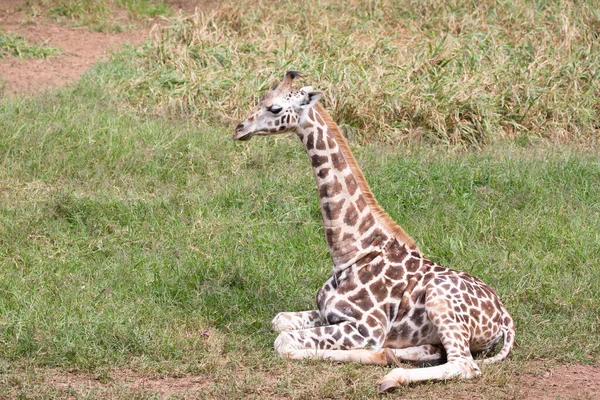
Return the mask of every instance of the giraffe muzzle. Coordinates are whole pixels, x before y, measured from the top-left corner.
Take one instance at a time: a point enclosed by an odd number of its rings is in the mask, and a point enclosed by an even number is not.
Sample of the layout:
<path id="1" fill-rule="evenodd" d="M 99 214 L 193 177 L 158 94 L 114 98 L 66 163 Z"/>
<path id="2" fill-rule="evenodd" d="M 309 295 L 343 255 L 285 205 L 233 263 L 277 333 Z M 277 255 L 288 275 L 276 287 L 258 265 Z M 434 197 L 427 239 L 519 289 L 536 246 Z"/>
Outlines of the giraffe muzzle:
<path id="1" fill-rule="evenodd" d="M 244 132 L 245 127 L 244 123 L 241 123 L 236 126 L 235 131 L 233 135 L 233 140 L 245 141 L 250 139 L 252 135 L 250 132 Z"/>

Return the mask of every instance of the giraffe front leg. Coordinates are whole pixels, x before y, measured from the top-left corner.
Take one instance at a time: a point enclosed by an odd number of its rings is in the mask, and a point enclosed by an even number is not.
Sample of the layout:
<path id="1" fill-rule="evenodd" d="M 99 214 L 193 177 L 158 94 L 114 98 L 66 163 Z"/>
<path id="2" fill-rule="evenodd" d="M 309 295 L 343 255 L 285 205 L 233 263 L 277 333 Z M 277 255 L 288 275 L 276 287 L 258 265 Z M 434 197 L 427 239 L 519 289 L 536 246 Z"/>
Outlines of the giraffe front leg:
<path id="1" fill-rule="evenodd" d="M 277 314 L 271 323 L 272 330 L 276 332 L 281 332 L 311 328 L 319 326 L 326 325 L 326 321 L 322 318 L 321 313 L 317 310 L 310 310 L 312 311 L 294 312 L 281 312 Z"/>
<path id="2" fill-rule="evenodd" d="M 300 330 L 282 332 L 275 341 L 274 348 L 281 357 L 299 360 L 304 359 L 322 359 L 343 362 L 354 362 L 366 364 L 387 365 L 400 364 L 390 349 L 381 349 L 381 345 L 384 334 L 383 329 L 379 328 L 370 331 L 366 326 L 352 322 L 344 322 L 339 324 Z"/>

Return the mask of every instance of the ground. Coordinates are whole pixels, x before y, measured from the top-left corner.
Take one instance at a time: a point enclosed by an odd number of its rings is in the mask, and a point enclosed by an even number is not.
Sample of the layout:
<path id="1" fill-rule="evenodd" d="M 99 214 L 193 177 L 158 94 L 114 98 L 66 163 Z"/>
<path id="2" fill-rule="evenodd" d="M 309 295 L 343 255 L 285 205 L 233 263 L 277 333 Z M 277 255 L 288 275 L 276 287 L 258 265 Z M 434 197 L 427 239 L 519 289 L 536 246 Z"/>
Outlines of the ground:
<path id="1" fill-rule="evenodd" d="M 139 23 L 137 28 L 118 33 L 94 32 L 82 27 L 78 28 L 28 15 L 23 11 L 24 0 L 3 0 L 0 4 L 0 26 L 4 31 L 19 34 L 34 43 L 45 42 L 62 50 L 62 55 L 43 59 L 24 59 L 10 58 L 0 59 L 0 73 L 4 86 L 3 90 L 8 95 L 29 95 L 64 86 L 76 80 L 98 60 L 108 57 L 109 52 L 125 44 L 140 45 L 149 34 L 153 24 L 148 22 Z M 38 384 L 55 388 L 58 393 L 68 397 L 105 393 L 110 394 L 123 388 L 157 395 L 161 397 L 178 396 L 192 396 L 200 394 L 213 384 L 208 378 L 201 376 L 165 377 L 157 376 L 153 377 L 127 370 L 114 370 L 101 377 L 83 373 L 72 373 L 61 369 L 34 368 L 28 372 Z M 549 360 L 526 362 L 526 366 L 514 378 L 518 386 L 514 393 L 514 398 L 543 399 L 600 399 L 600 365 L 558 365 Z M 486 398 L 477 383 L 466 382 L 461 393 L 454 392 L 448 395 L 454 398 Z M 180 0 L 171 2 L 174 7 L 193 13 L 195 2 Z M 277 373 L 265 378 L 265 382 L 277 381 Z M 403 398 L 401 390 L 394 397 Z"/>

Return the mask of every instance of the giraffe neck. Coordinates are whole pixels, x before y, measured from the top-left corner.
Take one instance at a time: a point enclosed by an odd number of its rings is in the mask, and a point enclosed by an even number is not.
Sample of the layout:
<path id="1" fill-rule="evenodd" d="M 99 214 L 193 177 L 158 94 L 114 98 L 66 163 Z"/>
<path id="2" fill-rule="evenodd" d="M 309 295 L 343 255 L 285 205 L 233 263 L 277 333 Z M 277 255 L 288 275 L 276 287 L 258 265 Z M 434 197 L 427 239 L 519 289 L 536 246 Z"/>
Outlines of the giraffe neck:
<path id="1" fill-rule="evenodd" d="M 317 183 L 325 234 L 334 265 L 334 273 L 344 269 L 376 251 L 380 250 L 386 240 L 393 237 L 410 248 L 416 249 L 416 244 L 398 225 L 394 223 L 378 204 L 353 156 L 341 131 L 321 105 L 318 104 L 306 111 L 305 117 L 300 120 L 298 135 L 302 141 L 309 156 Z"/>

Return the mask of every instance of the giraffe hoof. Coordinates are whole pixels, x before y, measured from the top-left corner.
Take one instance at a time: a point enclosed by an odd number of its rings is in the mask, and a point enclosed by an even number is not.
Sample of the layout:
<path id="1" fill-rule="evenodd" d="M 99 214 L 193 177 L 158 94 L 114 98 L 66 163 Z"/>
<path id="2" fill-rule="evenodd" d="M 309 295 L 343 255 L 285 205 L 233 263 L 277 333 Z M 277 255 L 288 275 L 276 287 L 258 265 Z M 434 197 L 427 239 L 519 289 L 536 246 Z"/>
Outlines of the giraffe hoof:
<path id="1" fill-rule="evenodd" d="M 401 385 L 396 381 L 392 380 L 386 380 L 378 383 L 377 388 L 378 386 L 378 392 L 381 393 L 386 393 L 391 391 Z"/>

